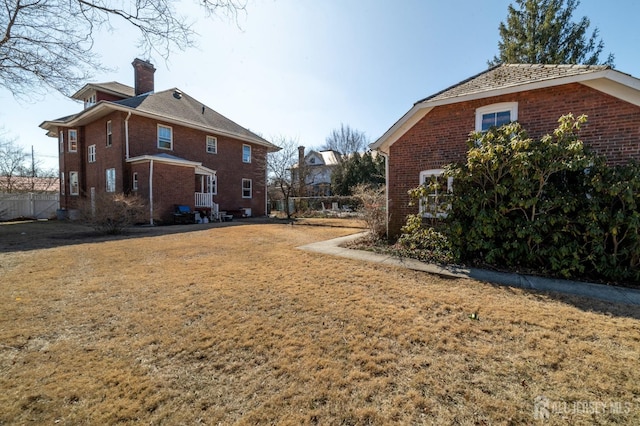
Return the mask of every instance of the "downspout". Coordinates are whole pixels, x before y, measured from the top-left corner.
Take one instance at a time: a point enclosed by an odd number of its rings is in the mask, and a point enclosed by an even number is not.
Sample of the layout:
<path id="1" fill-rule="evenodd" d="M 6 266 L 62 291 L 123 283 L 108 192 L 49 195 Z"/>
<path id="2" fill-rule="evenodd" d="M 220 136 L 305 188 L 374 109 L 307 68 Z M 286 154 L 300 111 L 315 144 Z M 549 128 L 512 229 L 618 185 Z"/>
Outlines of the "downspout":
<path id="1" fill-rule="evenodd" d="M 386 230 L 386 235 L 389 239 L 389 216 L 390 218 L 389 209 L 389 156 L 381 151 L 378 151 L 384 159 L 385 163 L 385 216 Z"/>
<path id="2" fill-rule="evenodd" d="M 150 160 L 149 175 L 149 193 L 150 215 L 150 225 L 154 226 L 153 215 L 153 178 L 153 159 Z"/>
<path id="3" fill-rule="evenodd" d="M 125 157 L 127 159 L 129 159 L 129 134 L 128 121 L 132 113 L 129 111 L 127 116 L 124 121 L 125 125 L 125 146 L 126 150 Z"/>

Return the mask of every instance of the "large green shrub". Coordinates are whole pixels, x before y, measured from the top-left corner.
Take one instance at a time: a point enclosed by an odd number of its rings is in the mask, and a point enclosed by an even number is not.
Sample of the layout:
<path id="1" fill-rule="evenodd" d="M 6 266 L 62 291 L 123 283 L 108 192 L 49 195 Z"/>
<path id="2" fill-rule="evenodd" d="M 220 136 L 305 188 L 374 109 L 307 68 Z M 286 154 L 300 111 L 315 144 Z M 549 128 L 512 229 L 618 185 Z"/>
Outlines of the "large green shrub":
<path id="1" fill-rule="evenodd" d="M 454 194 L 448 197 L 448 212 L 443 231 L 447 236 L 454 258 L 463 262 L 577 278 L 598 278 L 616 281 L 640 281 L 640 168 L 635 162 L 625 166 L 607 166 L 602 158 L 588 152 L 578 137 L 578 131 L 587 118 L 568 115 L 560 118 L 558 128 L 552 133 L 537 140 L 531 139 L 518 123 L 513 123 L 481 133 L 472 133 L 469 139 L 467 163 L 447 166 L 445 174 L 454 178 Z M 424 233 L 413 226 L 405 229 L 404 239 Z M 409 191 L 415 197 L 425 196 L 425 188 Z M 408 225 L 415 222 L 415 218 L 409 218 Z"/>

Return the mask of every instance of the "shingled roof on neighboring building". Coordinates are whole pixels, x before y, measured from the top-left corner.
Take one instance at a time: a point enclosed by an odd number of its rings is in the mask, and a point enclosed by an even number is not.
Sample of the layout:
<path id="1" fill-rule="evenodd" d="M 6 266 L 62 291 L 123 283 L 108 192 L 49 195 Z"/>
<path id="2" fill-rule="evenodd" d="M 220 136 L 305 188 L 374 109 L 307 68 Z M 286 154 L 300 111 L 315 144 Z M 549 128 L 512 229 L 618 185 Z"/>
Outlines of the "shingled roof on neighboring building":
<path id="1" fill-rule="evenodd" d="M 575 76 L 608 70 L 611 66 L 601 65 L 559 65 L 537 64 L 502 64 L 493 67 L 439 92 L 417 102 L 441 100 L 490 91 L 556 79 Z"/>
<path id="2" fill-rule="evenodd" d="M 628 74 L 623 73 L 605 65 L 560 65 L 538 64 L 502 64 L 493 67 L 421 100 L 415 102 L 410 110 L 406 113 L 376 141 L 370 145 L 371 149 L 384 152 L 408 130 L 433 109 L 439 106 L 544 88 L 575 83 L 582 84 L 636 105 L 640 105 L 640 80 Z"/>

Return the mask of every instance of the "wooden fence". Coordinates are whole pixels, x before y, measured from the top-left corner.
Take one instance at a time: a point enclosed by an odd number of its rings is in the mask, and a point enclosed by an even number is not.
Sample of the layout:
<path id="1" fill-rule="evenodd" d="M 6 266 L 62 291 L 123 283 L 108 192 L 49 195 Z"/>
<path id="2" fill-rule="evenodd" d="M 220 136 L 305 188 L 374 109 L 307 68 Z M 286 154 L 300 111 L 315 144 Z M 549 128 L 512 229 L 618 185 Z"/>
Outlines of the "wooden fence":
<path id="1" fill-rule="evenodd" d="M 19 218 L 48 219 L 56 216 L 56 212 L 59 208 L 59 193 L 0 193 L 0 220 L 9 220 Z"/>

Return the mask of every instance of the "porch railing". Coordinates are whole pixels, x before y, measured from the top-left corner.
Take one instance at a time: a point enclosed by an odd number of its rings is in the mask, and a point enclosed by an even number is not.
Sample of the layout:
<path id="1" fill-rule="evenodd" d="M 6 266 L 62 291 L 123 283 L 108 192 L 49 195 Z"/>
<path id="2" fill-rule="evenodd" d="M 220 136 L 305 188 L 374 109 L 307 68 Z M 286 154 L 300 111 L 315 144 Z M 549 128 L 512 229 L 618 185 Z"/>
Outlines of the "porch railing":
<path id="1" fill-rule="evenodd" d="M 195 207 L 204 207 L 211 208 L 213 205 L 213 194 L 211 193 L 206 193 L 196 192 L 195 195 Z"/>

